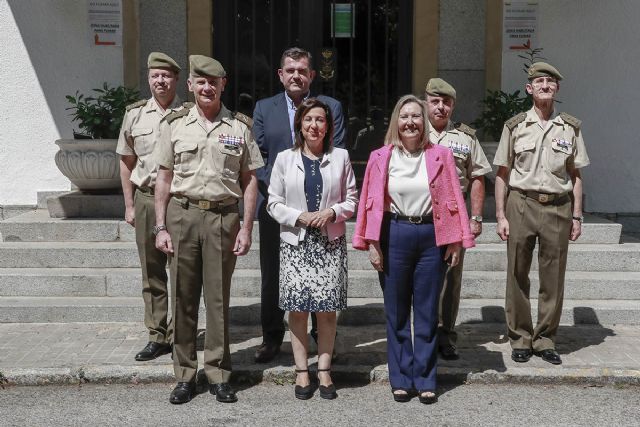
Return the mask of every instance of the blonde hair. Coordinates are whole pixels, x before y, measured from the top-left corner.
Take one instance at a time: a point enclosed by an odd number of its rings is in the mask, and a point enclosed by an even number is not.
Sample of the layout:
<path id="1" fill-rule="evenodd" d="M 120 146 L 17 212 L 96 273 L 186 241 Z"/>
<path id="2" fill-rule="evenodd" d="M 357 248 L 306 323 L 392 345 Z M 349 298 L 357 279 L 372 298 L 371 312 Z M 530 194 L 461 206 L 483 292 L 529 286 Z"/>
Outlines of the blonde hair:
<path id="1" fill-rule="evenodd" d="M 417 97 L 411 94 L 400 97 L 394 108 L 389 122 L 389 126 L 384 141 L 384 145 L 387 145 L 391 144 L 401 149 L 404 149 L 400 138 L 398 126 L 398 120 L 402 107 L 410 103 L 414 103 L 419 104 L 423 120 L 424 126 L 422 134 L 420 136 L 421 148 L 425 147 L 429 144 L 428 137 L 429 123 L 426 109 L 423 101 Z"/>

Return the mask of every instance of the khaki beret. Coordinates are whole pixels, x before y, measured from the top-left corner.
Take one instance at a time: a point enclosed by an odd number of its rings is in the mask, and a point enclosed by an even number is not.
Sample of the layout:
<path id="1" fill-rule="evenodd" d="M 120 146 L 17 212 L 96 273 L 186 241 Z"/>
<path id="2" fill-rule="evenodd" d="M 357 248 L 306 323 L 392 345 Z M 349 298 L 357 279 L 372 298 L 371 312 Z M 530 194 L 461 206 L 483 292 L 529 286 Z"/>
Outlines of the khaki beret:
<path id="1" fill-rule="evenodd" d="M 157 68 L 165 68 L 170 69 L 177 73 L 181 72 L 181 68 L 172 58 L 165 54 L 160 52 L 151 52 L 148 57 L 147 65 L 148 69 Z"/>
<path id="2" fill-rule="evenodd" d="M 549 64 L 544 62 L 536 62 L 531 65 L 528 71 L 528 79 L 531 80 L 538 77 L 548 76 L 556 78 L 559 81 L 563 79 L 563 77 L 556 68 Z"/>
<path id="3" fill-rule="evenodd" d="M 190 74 L 193 75 L 203 76 L 218 77 L 225 77 L 226 73 L 222 65 L 216 60 L 212 58 L 206 56 L 200 55 L 189 55 L 190 69 Z"/>
<path id="4" fill-rule="evenodd" d="M 428 82 L 426 86 L 425 90 L 428 95 L 435 96 L 445 96 L 453 98 L 455 101 L 456 97 L 456 92 L 454 88 L 447 82 L 440 78 L 431 78 Z"/>

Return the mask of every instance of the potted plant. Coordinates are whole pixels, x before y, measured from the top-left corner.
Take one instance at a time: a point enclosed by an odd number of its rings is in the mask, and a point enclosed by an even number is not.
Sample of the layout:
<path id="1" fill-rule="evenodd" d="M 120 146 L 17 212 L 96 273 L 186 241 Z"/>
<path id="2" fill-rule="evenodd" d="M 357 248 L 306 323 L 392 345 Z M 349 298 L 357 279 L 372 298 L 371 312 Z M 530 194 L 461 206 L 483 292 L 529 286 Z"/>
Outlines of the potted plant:
<path id="1" fill-rule="evenodd" d="M 111 87 L 105 82 L 102 88 L 93 89 L 94 95 L 89 97 L 76 91 L 75 97 L 69 95 L 65 98 L 72 105 L 66 109 L 71 111 L 72 121 L 79 123 L 80 132 L 74 131 L 74 139 L 60 139 L 55 142 L 60 148 L 55 157 L 56 164 L 62 173 L 80 190 L 84 192 L 115 190 L 120 189 L 119 167 L 118 158 L 115 152 L 120 127 L 126 110 L 126 106 L 138 100 L 138 91 L 121 86 Z"/>

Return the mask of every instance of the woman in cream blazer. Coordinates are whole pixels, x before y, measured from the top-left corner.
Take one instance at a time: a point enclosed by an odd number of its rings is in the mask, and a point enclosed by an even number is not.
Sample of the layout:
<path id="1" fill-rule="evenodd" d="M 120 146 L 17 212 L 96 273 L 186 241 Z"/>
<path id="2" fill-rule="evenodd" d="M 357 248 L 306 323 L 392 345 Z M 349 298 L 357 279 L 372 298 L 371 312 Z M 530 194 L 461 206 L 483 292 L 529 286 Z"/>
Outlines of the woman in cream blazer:
<path id="1" fill-rule="evenodd" d="M 314 395 L 307 369 L 307 322 L 309 312 L 316 314 L 318 334 L 318 371 L 320 397 L 333 400 L 337 395 L 329 373 L 336 331 L 336 312 L 347 307 L 347 254 L 344 222 L 354 214 L 357 203 L 356 181 L 346 150 L 331 146 L 333 122 L 330 109 L 318 99 L 310 98 L 300 103 L 294 119 L 295 144 L 293 148 L 279 153 L 273 167 L 269 186 L 268 213 L 281 225 L 280 240 L 279 308 L 289 311 L 289 326 L 297 373 L 295 392 L 295 398 L 307 399 Z"/>

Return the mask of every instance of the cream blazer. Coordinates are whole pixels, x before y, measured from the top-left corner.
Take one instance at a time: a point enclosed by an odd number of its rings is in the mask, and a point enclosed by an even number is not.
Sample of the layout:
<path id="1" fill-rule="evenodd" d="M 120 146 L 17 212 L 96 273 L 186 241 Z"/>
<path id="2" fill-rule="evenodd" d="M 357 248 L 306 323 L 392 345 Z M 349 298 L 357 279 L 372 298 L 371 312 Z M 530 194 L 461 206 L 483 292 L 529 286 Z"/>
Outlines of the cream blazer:
<path id="1" fill-rule="evenodd" d="M 278 154 L 273 167 L 268 191 L 269 195 L 267 207 L 268 212 L 280 225 L 280 238 L 288 244 L 296 245 L 304 239 L 307 230 L 302 227 L 296 227 L 296 222 L 300 214 L 307 211 L 307 205 L 304 186 L 305 174 L 301 150 L 286 149 Z M 338 238 L 344 235 L 346 230 L 345 221 L 353 216 L 358 202 L 355 176 L 349 158 L 347 150 L 333 147 L 323 157 L 320 168 L 323 185 L 320 209 L 332 208 L 336 214 L 336 220 L 328 224 L 322 231 L 330 241 Z"/>

